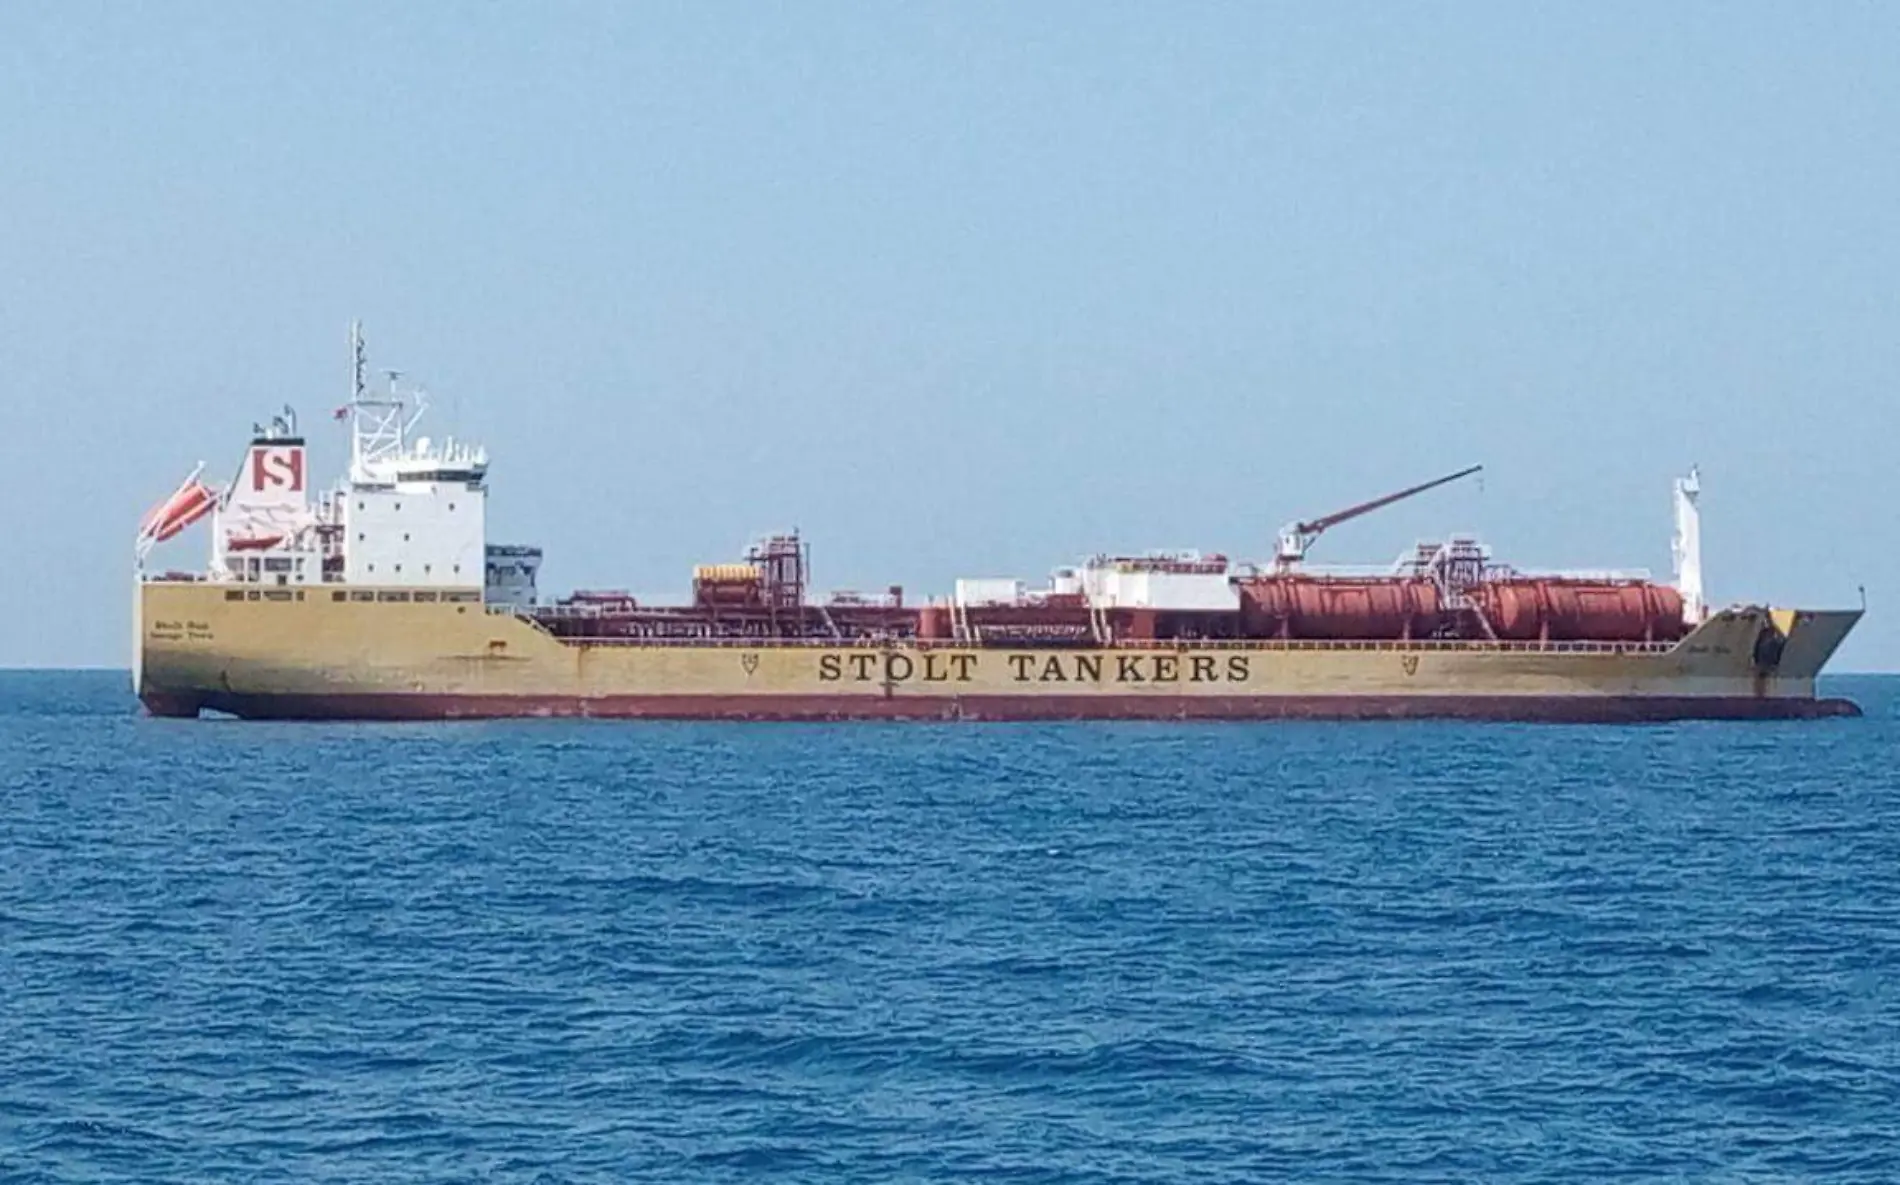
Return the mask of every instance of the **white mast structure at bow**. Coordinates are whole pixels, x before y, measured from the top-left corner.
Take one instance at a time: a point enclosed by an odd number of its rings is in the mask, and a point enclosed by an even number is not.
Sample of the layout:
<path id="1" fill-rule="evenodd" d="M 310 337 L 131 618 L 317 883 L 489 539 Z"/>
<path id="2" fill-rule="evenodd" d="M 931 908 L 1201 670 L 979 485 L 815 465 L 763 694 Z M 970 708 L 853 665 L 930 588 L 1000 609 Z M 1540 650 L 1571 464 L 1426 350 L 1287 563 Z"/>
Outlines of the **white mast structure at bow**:
<path id="1" fill-rule="evenodd" d="M 1671 552 L 1674 583 L 1682 599 L 1684 622 L 1692 629 L 1708 618 L 1708 607 L 1703 587 L 1698 499 L 1700 492 L 1699 467 L 1692 465 L 1688 475 L 1673 481 L 1673 500 L 1675 523 Z"/>

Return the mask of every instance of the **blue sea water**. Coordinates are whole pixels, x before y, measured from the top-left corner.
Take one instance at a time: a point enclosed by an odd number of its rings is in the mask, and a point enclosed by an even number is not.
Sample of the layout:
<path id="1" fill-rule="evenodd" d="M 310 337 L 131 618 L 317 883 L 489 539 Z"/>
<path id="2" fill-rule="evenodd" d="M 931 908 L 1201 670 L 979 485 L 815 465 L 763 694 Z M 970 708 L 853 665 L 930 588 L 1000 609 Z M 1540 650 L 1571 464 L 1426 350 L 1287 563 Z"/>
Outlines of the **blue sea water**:
<path id="1" fill-rule="evenodd" d="M 560 722 L 333 726 L 161 721 L 139 717 L 120 674 L 0 674 L 0 1181 L 1014 1181 L 1037 1182 L 1900 1180 L 1900 679 L 1836 680 L 1869 710 L 1865 720 L 1602 728 L 1439 724 L 803 726 Z"/>

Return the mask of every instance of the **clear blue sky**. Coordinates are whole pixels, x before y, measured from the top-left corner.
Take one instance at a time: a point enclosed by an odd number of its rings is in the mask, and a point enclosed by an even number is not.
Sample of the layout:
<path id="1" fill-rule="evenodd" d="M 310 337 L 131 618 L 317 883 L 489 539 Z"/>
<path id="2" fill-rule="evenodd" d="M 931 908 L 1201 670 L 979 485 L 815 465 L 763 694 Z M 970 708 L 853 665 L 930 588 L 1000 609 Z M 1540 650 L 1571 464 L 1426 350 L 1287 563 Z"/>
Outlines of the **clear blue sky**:
<path id="1" fill-rule="evenodd" d="M 1469 528 L 1524 565 L 1668 567 L 1668 479 L 1694 460 L 1704 466 L 1708 579 L 1714 599 L 1852 605 L 1864 583 L 1874 611 L 1841 659 L 1844 669 L 1900 668 L 1900 331 L 1900 4 L 682 4 L 678 4 L 8 4 L 0 8 L 0 490 L 11 573 L 0 584 L 0 665 L 123 665 L 129 636 L 130 546 L 137 518 L 199 459 L 228 472 L 251 422 L 287 400 L 306 412 L 323 475 L 342 457 L 324 413 L 345 395 L 347 321 L 367 321 L 375 360 L 426 381 L 460 429 L 491 445 L 494 536 L 546 545 L 548 584 L 683 592 L 692 563 L 730 558 L 754 532 L 796 523 L 813 540 L 820 587 L 945 589 L 956 575 L 1038 574 L 1094 549 L 1182 546 L 1264 556 L 1278 524 L 1479 460 L 1487 477 L 1328 535 L 1315 559 L 1384 561 L 1421 535 Z M 202 527 L 159 560 L 201 563 Z"/>

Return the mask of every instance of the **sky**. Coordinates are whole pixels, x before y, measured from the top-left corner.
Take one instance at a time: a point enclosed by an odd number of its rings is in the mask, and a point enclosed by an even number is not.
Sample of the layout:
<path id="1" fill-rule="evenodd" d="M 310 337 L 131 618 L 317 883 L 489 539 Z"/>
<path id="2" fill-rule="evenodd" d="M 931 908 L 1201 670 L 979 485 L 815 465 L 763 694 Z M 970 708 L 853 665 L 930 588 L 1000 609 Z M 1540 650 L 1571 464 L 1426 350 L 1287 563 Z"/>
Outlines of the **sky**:
<path id="1" fill-rule="evenodd" d="M 434 394 L 433 431 L 481 438 L 491 451 L 490 539 L 545 546 L 543 585 L 686 595 L 692 565 L 732 559 L 754 535 L 794 525 L 811 541 L 817 587 L 946 593 L 957 576 L 1040 576 L 1085 554 L 1167 547 L 1266 557 L 1278 526 L 1476 462 L 1485 473 L 1330 532 L 1312 559 L 1384 563 L 1422 537 L 1470 531 L 1521 566 L 1669 570 L 1670 480 L 1694 462 L 1702 471 L 1706 578 L 1713 601 L 1871 607 L 1837 669 L 1900 670 L 1900 304 L 1900 4 L 819 3 L 168 4 L 15 1 L 0 7 L 0 493 L 11 572 L 0 584 L 0 666 L 124 666 L 127 660 L 136 522 L 199 461 L 228 473 L 252 424 L 287 402 L 303 412 L 318 475 L 340 473 L 345 442 L 327 413 L 347 396 L 349 321 L 364 321 L 373 367 L 398 369 Z M 209 542 L 201 525 L 154 556 L 159 567 L 200 566 Z"/>

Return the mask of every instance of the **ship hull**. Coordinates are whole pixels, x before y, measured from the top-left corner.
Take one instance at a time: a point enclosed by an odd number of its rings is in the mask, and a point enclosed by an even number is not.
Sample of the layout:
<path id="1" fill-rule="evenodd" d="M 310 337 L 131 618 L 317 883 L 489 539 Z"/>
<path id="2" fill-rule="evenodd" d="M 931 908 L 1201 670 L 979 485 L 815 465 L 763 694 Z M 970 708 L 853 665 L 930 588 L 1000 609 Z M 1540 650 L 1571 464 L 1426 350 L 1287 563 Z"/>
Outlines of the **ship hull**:
<path id="1" fill-rule="evenodd" d="M 1039 695 L 906 698 L 870 701 L 854 696 L 729 696 L 677 695 L 572 697 L 503 695 L 369 694 L 294 695 L 209 693 L 194 698 L 147 694 L 148 709 L 156 716 L 194 717 L 207 710 L 255 720 L 459 720 L 553 718 L 813 722 L 834 721 L 963 721 L 1156 720 L 1185 721 L 1430 719 L 1592 724 L 1706 720 L 1808 719 L 1859 716 L 1855 703 L 1839 698 L 1785 699 L 1697 696 L 1349 695 L 1180 698 Z"/>
<path id="2" fill-rule="evenodd" d="M 245 589 L 191 581 L 142 584 L 134 683 L 153 716 L 194 716 L 209 710 L 251 719 L 416 720 L 539 717 L 732 720 L 1221 720 L 1434 718 L 1592 723 L 1700 719 L 1796 719 L 1859 714 L 1852 702 L 1815 696 L 1815 677 L 1858 618 L 1858 611 L 1729 610 L 1717 615 L 1673 647 L 1369 642 L 1170 643 L 1059 651 L 894 641 L 877 644 L 679 642 L 587 643 L 559 640 L 526 619 L 463 600 L 415 602 L 405 590 Z"/>

